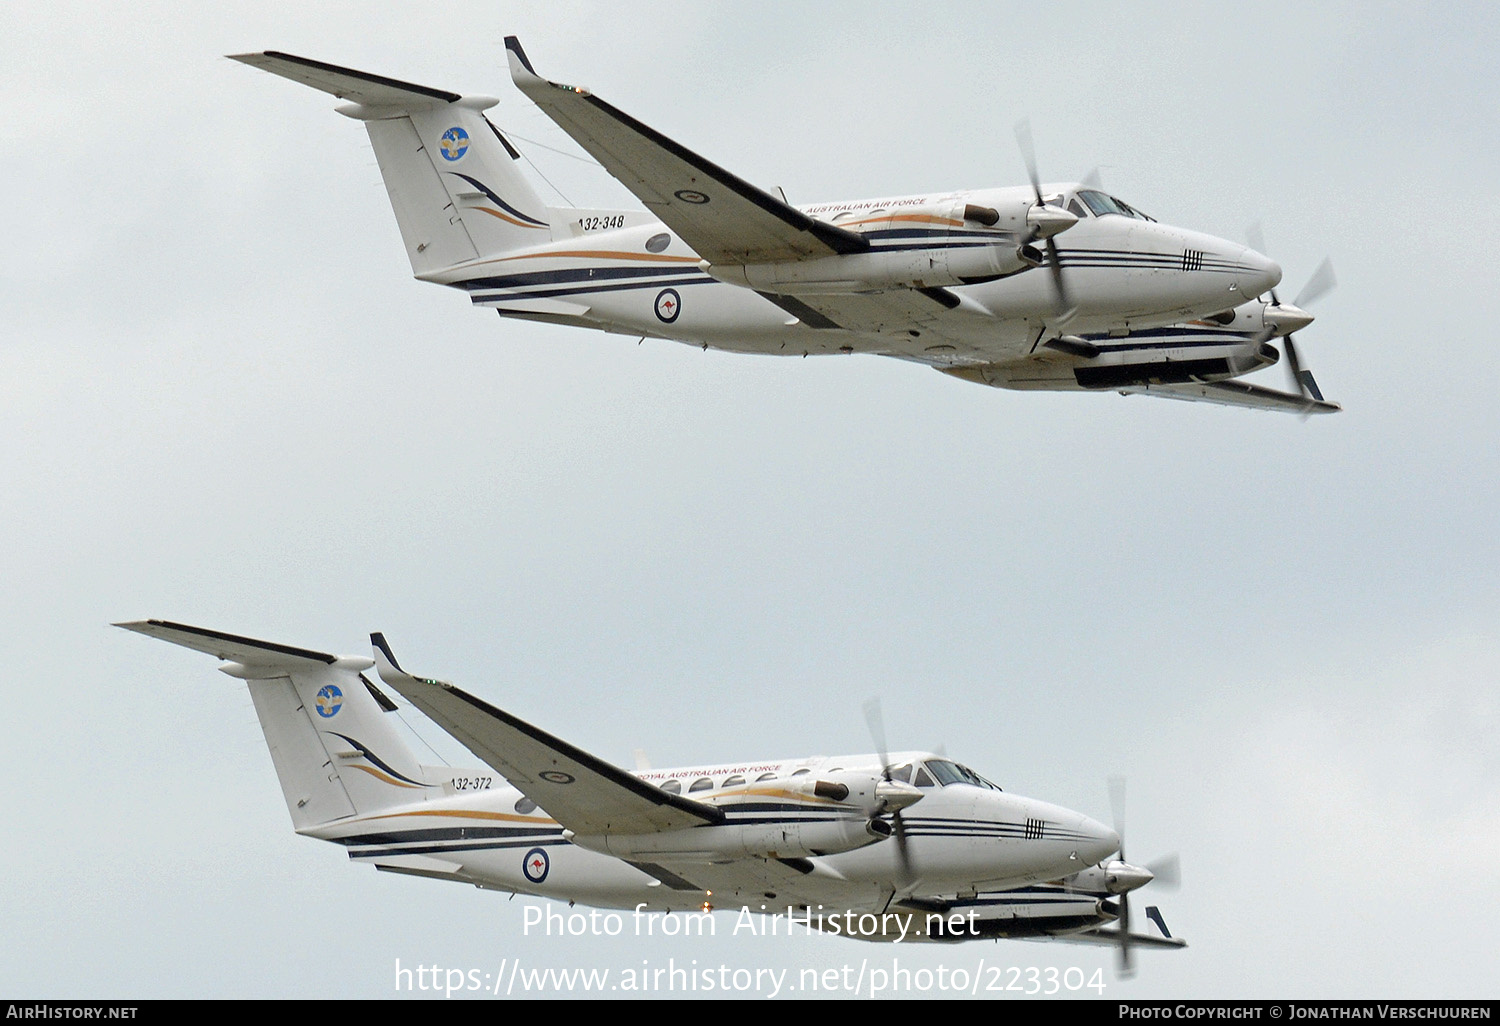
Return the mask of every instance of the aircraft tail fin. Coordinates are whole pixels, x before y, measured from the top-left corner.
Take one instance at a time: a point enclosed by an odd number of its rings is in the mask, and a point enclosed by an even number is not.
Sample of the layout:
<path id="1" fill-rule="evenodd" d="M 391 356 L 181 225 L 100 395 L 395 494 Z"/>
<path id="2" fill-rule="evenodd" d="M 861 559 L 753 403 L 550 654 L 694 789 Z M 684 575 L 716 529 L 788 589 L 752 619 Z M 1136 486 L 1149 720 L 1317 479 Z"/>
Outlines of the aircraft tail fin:
<path id="1" fill-rule="evenodd" d="M 275 51 L 230 55 L 233 59 L 347 100 L 337 111 L 365 123 L 415 276 L 426 279 L 448 268 L 552 241 L 550 212 L 517 166 L 520 155 L 483 113 L 499 100 L 478 96 L 469 97 Z"/>
<path id="2" fill-rule="evenodd" d="M 385 714 L 397 706 L 361 673 L 374 664 L 368 657 L 332 655 L 161 620 L 122 622 L 117 626 L 224 659 L 221 671 L 247 682 L 295 829 L 302 833 L 337 820 L 379 812 L 442 795 L 442 784 L 426 782 L 424 771 Z"/>

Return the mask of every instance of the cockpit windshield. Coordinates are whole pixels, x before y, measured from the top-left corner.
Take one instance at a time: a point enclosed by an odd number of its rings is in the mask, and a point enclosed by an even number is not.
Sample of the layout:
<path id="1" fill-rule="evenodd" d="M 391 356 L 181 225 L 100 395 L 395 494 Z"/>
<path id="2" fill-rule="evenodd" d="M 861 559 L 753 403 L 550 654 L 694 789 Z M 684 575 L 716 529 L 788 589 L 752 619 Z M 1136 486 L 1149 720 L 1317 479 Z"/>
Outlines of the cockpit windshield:
<path id="1" fill-rule="evenodd" d="M 997 791 L 1002 790 L 999 786 L 984 778 L 967 767 L 947 760 L 939 759 L 927 759 L 924 766 L 938 782 L 941 787 L 953 784 L 967 784 Z"/>
<path id="2" fill-rule="evenodd" d="M 1154 219 L 1112 196 L 1096 190 L 1080 190 L 1076 195 L 1096 217 L 1115 214 L 1146 221 L 1154 221 Z"/>

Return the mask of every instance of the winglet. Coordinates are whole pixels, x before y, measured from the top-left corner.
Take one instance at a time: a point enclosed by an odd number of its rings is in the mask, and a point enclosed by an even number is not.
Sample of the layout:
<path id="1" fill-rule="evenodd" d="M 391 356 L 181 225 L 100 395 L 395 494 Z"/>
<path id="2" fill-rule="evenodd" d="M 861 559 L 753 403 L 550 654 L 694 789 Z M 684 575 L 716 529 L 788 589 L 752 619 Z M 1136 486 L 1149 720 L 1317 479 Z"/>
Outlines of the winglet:
<path id="1" fill-rule="evenodd" d="M 589 89 L 551 81 L 538 74 L 525 53 L 517 37 L 507 36 L 506 41 L 507 56 L 513 82 L 522 92 L 539 102 L 539 97 L 555 89 L 578 94 L 585 97 L 590 95 Z"/>
<path id="2" fill-rule="evenodd" d="M 401 692 L 401 685 L 426 684 L 448 686 L 448 682 L 416 677 L 400 667 L 383 633 L 374 631 L 370 636 L 374 652 L 374 665 L 382 681 Z"/>
<path id="3" fill-rule="evenodd" d="M 508 58 L 513 79 L 517 76 L 519 68 L 532 76 L 539 78 L 516 36 L 507 36 L 504 41 L 508 54 Z"/>
<path id="4" fill-rule="evenodd" d="M 375 665 L 381 679 L 389 683 L 392 672 L 405 676 L 394 656 L 382 632 L 374 632 L 369 636 L 374 650 Z"/>

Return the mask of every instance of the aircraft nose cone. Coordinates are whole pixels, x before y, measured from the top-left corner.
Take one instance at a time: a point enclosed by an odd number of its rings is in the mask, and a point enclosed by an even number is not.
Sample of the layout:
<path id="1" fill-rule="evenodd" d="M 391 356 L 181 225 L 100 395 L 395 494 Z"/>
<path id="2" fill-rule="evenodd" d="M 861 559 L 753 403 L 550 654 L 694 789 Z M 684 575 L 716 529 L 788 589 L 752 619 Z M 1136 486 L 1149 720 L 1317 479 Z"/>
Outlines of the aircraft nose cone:
<path id="1" fill-rule="evenodd" d="M 1248 299 L 1272 290 L 1282 280 L 1282 269 L 1275 261 L 1253 250 L 1246 248 L 1242 252 L 1238 262 L 1240 269 L 1238 277 L 1239 292 Z"/>

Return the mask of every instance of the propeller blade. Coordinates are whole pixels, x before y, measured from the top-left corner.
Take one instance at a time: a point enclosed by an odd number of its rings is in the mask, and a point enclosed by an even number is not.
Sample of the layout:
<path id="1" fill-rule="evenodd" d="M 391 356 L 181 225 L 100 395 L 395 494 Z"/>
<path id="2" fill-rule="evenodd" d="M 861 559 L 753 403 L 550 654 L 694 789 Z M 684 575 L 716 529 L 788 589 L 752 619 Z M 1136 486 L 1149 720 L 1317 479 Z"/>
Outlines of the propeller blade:
<path id="1" fill-rule="evenodd" d="M 1118 921 L 1118 927 L 1120 931 L 1119 942 L 1118 975 L 1123 978 L 1128 978 L 1134 975 L 1134 967 L 1131 951 L 1130 918 L 1129 894 L 1120 896 L 1120 913 Z"/>
<path id="2" fill-rule="evenodd" d="M 1123 776 L 1116 775 L 1109 778 L 1110 801 L 1115 832 L 1120 837 L 1119 857 L 1121 861 L 1126 861 L 1124 848 L 1125 838 L 1124 816 L 1125 808 L 1125 780 Z"/>
<path id="3" fill-rule="evenodd" d="M 1065 282 L 1061 257 L 1053 236 L 1049 234 L 1045 240 L 1048 259 L 1048 264 L 1054 291 L 1053 314 L 1058 327 L 1072 319 L 1077 309 L 1071 298 Z M 1029 118 L 1024 118 L 1015 125 L 1016 139 L 1026 165 L 1029 179 L 1034 191 L 1036 205 L 1041 208 L 1046 206 L 1041 190 L 1033 139 Z M 1039 232 L 1034 230 L 1032 234 L 1033 239 Z"/>
<path id="4" fill-rule="evenodd" d="M 882 775 L 886 780 L 890 780 L 887 751 L 880 699 L 872 698 L 863 703 L 863 709 L 869 731 L 876 747 L 882 766 Z"/>
<path id="5" fill-rule="evenodd" d="M 1261 223 L 1257 220 L 1246 228 L 1245 235 L 1250 248 L 1261 254 L 1265 254 L 1266 246 Z"/>
<path id="6" fill-rule="evenodd" d="M 1262 255 L 1266 255 L 1266 245 L 1260 222 L 1258 221 L 1248 226 L 1245 232 L 1248 243 L 1251 249 Z M 1274 288 L 1269 291 L 1273 305 L 1280 305 Z"/>
<path id="7" fill-rule="evenodd" d="M 1181 886 L 1180 863 L 1180 857 L 1176 852 L 1145 863 L 1145 867 L 1154 875 L 1153 883 L 1168 889 L 1177 889 Z"/>
<path id="8" fill-rule="evenodd" d="M 903 819 L 898 809 L 891 813 L 893 833 L 897 856 L 897 884 L 904 890 L 912 885 L 916 878 Z M 863 711 L 882 766 L 881 777 L 888 782 L 892 779 L 880 700 L 872 697 L 863 704 Z"/>
<path id="9" fill-rule="evenodd" d="M 911 887 L 916 878 L 903 819 L 899 811 L 892 815 L 892 822 L 897 854 L 897 882 L 903 890 Z"/>
<path id="10" fill-rule="evenodd" d="M 1332 266 L 1330 258 L 1326 258 L 1315 271 L 1294 301 L 1295 306 L 1302 307 L 1317 300 L 1335 287 L 1337 282 Z"/>
<path id="11" fill-rule="evenodd" d="M 1030 182 L 1033 187 L 1037 203 L 1041 205 L 1042 199 L 1032 134 L 1029 118 L 1022 118 L 1015 126 L 1016 139 L 1027 167 Z"/>

